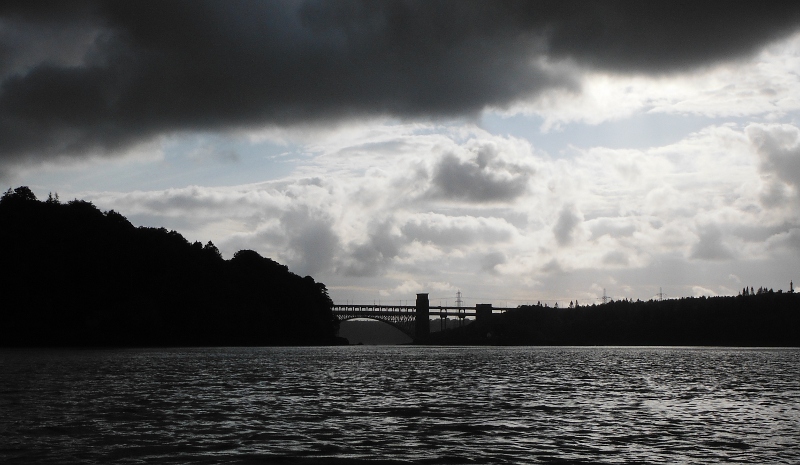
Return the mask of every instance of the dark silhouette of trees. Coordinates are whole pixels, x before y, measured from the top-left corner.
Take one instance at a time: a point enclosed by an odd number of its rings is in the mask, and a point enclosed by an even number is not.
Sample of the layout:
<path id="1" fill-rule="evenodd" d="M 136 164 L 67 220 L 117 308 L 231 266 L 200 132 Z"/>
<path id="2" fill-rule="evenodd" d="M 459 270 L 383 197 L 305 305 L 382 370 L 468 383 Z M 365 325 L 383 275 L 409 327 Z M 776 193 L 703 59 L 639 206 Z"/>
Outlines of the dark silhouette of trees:
<path id="1" fill-rule="evenodd" d="M 763 288 L 756 292 L 745 292 L 738 297 L 707 297 L 644 301 L 619 300 L 600 305 L 578 306 L 571 308 L 549 308 L 545 305 L 523 306 L 503 314 L 493 315 L 492 320 L 482 325 L 474 323 L 458 330 L 432 335 L 430 343 L 469 344 L 549 345 L 606 345 L 725 346 L 800 346 L 800 295 Z"/>
<path id="2" fill-rule="evenodd" d="M 37 201 L 35 194 L 26 186 L 21 186 L 12 190 L 10 187 L 7 192 L 2 197 L 5 202 L 14 203 L 30 201 Z"/>
<path id="3" fill-rule="evenodd" d="M 337 321 L 331 311 L 332 304 L 324 284 L 293 274 L 285 267 L 252 251 L 240 251 L 230 260 L 224 260 L 214 243 L 190 243 L 178 233 L 161 228 L 134 227 L 124 216 L 114 211 L 102 212 L 90 202 L 75 200 L 63 203 L 54 195 L 41 203 L 26 186 L 5 192 L 0 202 L 0 346 L 139 346 L 328 344 L 336 342 Z"/>

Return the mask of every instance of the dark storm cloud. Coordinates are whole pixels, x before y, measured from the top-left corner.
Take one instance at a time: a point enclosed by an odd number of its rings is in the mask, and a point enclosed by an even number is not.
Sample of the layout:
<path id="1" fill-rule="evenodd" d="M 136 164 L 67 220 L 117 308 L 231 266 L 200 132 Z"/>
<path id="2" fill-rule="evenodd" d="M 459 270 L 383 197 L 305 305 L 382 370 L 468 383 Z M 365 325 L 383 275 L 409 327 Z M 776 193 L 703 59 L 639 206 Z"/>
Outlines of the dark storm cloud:
<path id="1" fill-rule="evenodd" d="M 161 134 L 197 130 L 221 130 L 267 124 L 289 125 L 293 123 L 375 115 L 428 117 L 473 115 L 488 105 L 500 106 L 556 86 L 576 86 L 568 77 L 546 70 L 538 59 L 573 59 L 579 64 L 612 70 L 659 73 L 740 57 L 797 28 L 800 2 L 671 2 L 623 1 L 614 2 L 342 1 L 333 2 L 183 1 L 3 2 L 0 11 L 0 155 L 7 160 L 81 154 L 91 150 L 105 154 Z"/>
<path id="2" fill-rule="evenodd" d="M 554 56 L 567 56 L 596 67 L 614 70 L 662 73 L 737 58 L 751 53 L 765 43 L 797 30 L 800 19 L 800 4 L 790 1 L 743 2 L 737 3 L 718 1 L 633 1 L 564 2 L 558 19 L 552 20 L 553 27 L 549 39 L 549 52 Z"/>

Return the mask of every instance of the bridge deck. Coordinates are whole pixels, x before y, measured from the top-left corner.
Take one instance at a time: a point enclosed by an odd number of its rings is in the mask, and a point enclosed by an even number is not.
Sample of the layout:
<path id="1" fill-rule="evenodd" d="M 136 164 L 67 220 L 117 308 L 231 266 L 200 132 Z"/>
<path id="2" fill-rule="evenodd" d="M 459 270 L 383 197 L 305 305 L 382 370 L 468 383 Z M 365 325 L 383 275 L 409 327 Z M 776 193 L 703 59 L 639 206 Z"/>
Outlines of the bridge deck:
<path id="1" fill-rule="evenodd" d="M 334 304 L 333 309 L 334 314 L 341 315 L 348 315 L 356 313 L 362 313 L 377 316 L 394 316 L 402 314 L 407 314 L 412 315 L 416 313 L 416 306 L 390 305 L 363 305 L 345 304 L 347 305 Z M 476 311 L 475 307 L 434 306 L 429 306 L 429 315 L 432 317 L 447 317 L 451 316 L 476 317 Z M 509 310 L 514 310 L 514 308 L 498 308 L 492 307 L 492 313 L 502 313 Z"/>

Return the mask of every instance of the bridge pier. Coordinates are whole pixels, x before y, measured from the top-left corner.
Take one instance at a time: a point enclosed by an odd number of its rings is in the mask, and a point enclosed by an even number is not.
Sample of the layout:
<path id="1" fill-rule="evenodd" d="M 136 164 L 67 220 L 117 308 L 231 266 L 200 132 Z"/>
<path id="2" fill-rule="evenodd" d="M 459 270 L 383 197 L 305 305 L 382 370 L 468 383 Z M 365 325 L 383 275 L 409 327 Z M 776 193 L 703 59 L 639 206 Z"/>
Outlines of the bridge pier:
<path id="1" fill-rule="evenodd" d="M 476 304 L 476 323 L 488 322 L 491 318 L 492 314 L 492 304 Z"/>
<path id="2" fill-rule="evenodd" d="M 430 315 L 429 299 L 427 293 L 418 293 L 416 301 L 415 324 L 415 341 L 418 342 L 426 341 L 430 333 L 430 323 L 429 319 Z"/>

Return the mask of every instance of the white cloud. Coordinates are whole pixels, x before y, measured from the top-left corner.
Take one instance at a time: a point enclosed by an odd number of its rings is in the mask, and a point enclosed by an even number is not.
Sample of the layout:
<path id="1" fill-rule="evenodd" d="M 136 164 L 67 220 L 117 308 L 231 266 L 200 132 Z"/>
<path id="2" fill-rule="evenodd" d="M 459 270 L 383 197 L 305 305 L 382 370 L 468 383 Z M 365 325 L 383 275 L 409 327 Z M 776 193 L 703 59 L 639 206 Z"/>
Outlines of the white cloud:
<path id="1" fill-rule="evenodd" d="M 335 300 L 412 299 L 417 292 L 450 292 L 459 288 L 468 296 L 496 296 L 527 301 L 580 298 L 585 304 L 602 294 L 590 289 L 593 282 L 604 283 L 610 295 L 650 298 L 664 281 L 675 283 L 668 295 L 695 293 L 694 286 L 716 290 L 734 272 L 746 284 L 749 276 L 739 268 L 750 260 L 790 260 L 800 253 L 795 236 L 800 227 L 793 208 L 765 208 L 761 202 L 764 175 L 779 176 L 765 161 L 794 156 L 790 136 L 799 130 L 793 125 L 740 126 L 724 124 L 707 127 L 673 144 L 647 149 L 574 148 L 569 158 L 555 159 L 534 149 L 528 141 L 493 135 L 469 125 L 445 127 L 402 125 L 353 132 L 351 140 L 339 134 L 331 144 L 319 139 L 315 157 L 291 175 L 274 181 L 231 187 L 190 187 L 159 191 L 122 193 L 106 192 L 85 196 L 103 208 L 114 208 L 135 221 L 177 229 L 191 240 L 213 240 L 227 257 L 240 248 L 251 248 L 284 263 L 297 273 L 310 274 L 328 285 Z M 437 186 L 437 168 L 455 159 L 457 166 L 469 165 L 467 172 L 496 183 L 500 179 L 525 186 L 508 196 L 483 196 L 481 181 L 466 185 L 456 199 L 429 195 Z M 687 269 L 727 268 L 715 283 L 700 273 L 687 273 Z M 793 190 L 791 172 L 779 180 Z M 776 274 L 774 288 L 787 279 Z M 790 269 L 784 263 L 775 270 Z"/>
<path id="2" fill-rule="evenodd" d="M 695 297 L 708 296 L 715 296 L 718 294 L 717 293 L 710 289 L 702 287 L 703 286 L 693 286 L 692 288 L 693 294 Z"/>
<path id="3" fill-rule="evenodd" d="M 434 244 L 445 249 L 482 243 L 496 244 L 509 242 L 516 233 L 516 229 L 504 219 L 466 216 L 448 216 L 438 213 L 427 212 L 411 215 L 406 222 L 400 226 L 400 230 L 408 240 Z"/>

